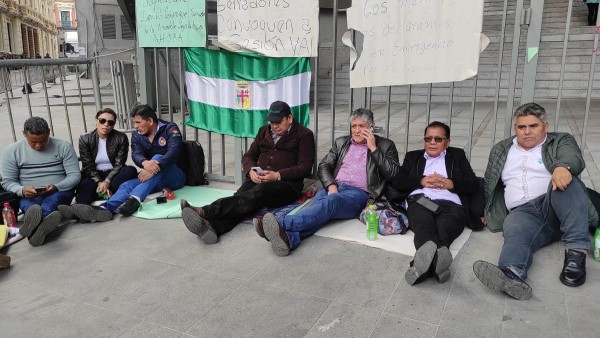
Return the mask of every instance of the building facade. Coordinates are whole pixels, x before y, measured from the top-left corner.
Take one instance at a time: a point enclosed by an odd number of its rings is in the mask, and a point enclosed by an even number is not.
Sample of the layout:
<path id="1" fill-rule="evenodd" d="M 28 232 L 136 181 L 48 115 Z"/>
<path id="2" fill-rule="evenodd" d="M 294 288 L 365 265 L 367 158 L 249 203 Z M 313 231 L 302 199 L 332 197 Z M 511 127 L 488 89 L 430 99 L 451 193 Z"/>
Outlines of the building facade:
<path id="1" fill-rule="evenodd" d="M 0 0 L 0 56 L 28 57 L 26 58 L 42 57 L 47 53 L 52 57 L 58 57 L 58 52 L 57 31 L 55 21 L 54 5 L 52 0 Z"/>
<path id="2" fill-rule="evenodd" d="M 77 19 L 77 13 L 74 0 L 54 0 L 54 17 L 58 33 L 58 49 L 62 57 L 63 56 L 77 56 L 79 51 L 78 48 Z"/>

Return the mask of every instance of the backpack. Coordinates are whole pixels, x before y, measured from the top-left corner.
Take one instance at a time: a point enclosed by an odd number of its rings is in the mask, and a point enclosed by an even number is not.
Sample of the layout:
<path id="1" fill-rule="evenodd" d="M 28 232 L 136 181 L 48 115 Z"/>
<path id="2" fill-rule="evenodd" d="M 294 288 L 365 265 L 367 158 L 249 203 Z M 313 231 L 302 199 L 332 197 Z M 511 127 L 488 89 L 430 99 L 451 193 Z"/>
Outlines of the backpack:
<path id="1" fill-rule="evenodd" d="M 29 83 L 25 83 L 27 84 L 23 85 L 22 91 L 23 95 L 24 93 L 25 95 L 27 90 L 27 93 L 33 93 L 33 91 L 31 85 Z"/>
<path id="2" fill-rule="evenodd" d="M 183 153 L 178 164 L 186 174 L 186 180 L 185 185 L 189 186 L 208 185 L 209 183 L 204 176 L 205 160 L 203 149 L 200 143 L 196 141 L 191 141 L 185 140 L 183 143 Z"/>

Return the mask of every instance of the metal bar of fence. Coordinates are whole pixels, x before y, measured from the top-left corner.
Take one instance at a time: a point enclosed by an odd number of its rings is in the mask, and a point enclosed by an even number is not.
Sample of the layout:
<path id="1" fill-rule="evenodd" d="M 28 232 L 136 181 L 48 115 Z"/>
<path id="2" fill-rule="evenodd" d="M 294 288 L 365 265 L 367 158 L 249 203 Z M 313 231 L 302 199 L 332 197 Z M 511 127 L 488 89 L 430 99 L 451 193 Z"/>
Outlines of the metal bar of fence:
<path id="1" fill-rule="evenodd" d="M 448 112 L 448 125 L 451 130 L 452 126 L 452 120 L 453 114 L 452 116 L 453 108 L 453 101 L 454 87 L 455 83 L 453 82 L 450 83 L 449 91 L 449 95 Z"/>
<path id="2" fill-rule="evenodd" d="M 48 93 L 47 86 L 45 79 L 42 82 L 44 92 L 45 96 L 46 105 L 49 121 L 49 126 L 51 131 L 51 135 L 54 136 L 54 132 L 53 121 L 50 106 Z M 41 66 L 44 73 L 45 75 L 45 66 Z"/>
<path id="3" fill-rule="evenodd" d="M 170 51 L 168 47 L 166 49 L 166 62 L 167 82 L 167 100 L 169 116 L 169 120 L 173 122 L 173 113 L 171 107 L 172 107 L 171 100 L 171 89 L 170 91 L 171 85 L 171 78 L 170 73 L 171 75 L 170 64 Z"/>
<path id="4" fill-rule="evenodd" d="M 313 96 L 313 100 L 314 108 L 313 106 L 314 114 L 314 132 L 313 132 L 315 143 L 315 150 L 313 166 L 313 173 L 317 173 L 317 169 L 318 161 L 317 163 L 318 155 L 318 136 L 319 116 L 318 93 L 319 93 L 318 86 L 318 75 L 315 75 L 313 81 L 313 89 L 314 87 Z M 318 70 L 319 56 L 314 58 L 314 66 L 315 70 L 314 74 L 318 74 Z"/>
<path id="5" fill-rule="evenodd" d="M 224 134 L 220 134 L 221 152 L 221 175 L 224 176 L 225 176 L 225 150 L 225 136 Z"/>
<path id="6" fill-rule="evenodd" d="M 24 78 L 26 79 L 26 80 L 23 87 L 24 90 L 22 91 L 25 93 L 28 106 L 29 116 L 31 117 L 33 116 L 32 111 L 30 96 L 28 84 L 29 84 L 28 78 L 29 80 L 28 73 L 28 67 L 23 67 Z"/>
<path id="7" fill-rule="evenodd" d="M 390 134 L 390 130 L 391 112 L 391 86 L 388 86 L 387 90 L 386 109 L 386 113 L 387 111 L 386 117 L 385 134 L 386 138 L 389 138 Z"/>
<path id="8" fill-rule="evenodd" d="M 406 131 L 405 135 L 404 150 L 404 154 L 406 154 L 408 150 L 409 134 L 409 130 L 410 130 L 409 126 L 410 122 L 410 106 L 411 108 L 410 102 L 412 87 L 412 85 L 408 85 L 407 90 L 406 114 L 405 121 L 405 131 Z"/>
<path id="9" fill-rule="evenodd" d="M 7 107 L 12 134 L 13 138 L 13 142 L 16 142 L 16 136 L 14 123 L 11 106 L 10 99 L 8 93 L 8 91 L 5 91 L 5 95 L 6 99 Z M 8 68 L 4 67 L 6 68 L 2 68 L 2 72 L 8 73 Z M 5 76 L 4 78 L 5 86 L 8 86 L 7 81 Z"/>
<path id="10" fill-rule="evenodd" d="M 500 35 L 498 62 L 496 77 L 496 83 L 495 96 L 493 110 L 493 123 L 491 141 L 492 147 L 495 143 L 496 131 L 498 115 L 498 107 L 499 101 L 500 89 L 502 70 L 502 63 L 504 51 L 504 43 L 506 28 L 506 23 L 508 8 L 508 0 L 504 0 L 502 23 Z"/>
<path id="11" fill-rule="evenodd" d="M 98 68 L 97 70 L 98 65 L 95 60 L 92 57 L 91 61 L 92 61 L 91 65 L 92 75 L 92 81 L 96 111 L 98 111 L 103 108 L 102 107 L 102 99 L 100 93 L 99 79 Z M 80 63 L 76 63 L 74 64 L 78 64 Z"/>
<path id="12" fill-rule="evenodd" d="M 183 80 L 185 75 L 184 70 L 184 64 L 183 49 L 178 47 L 179 65 L 179 82 L 180 88 L 179 92 L 180 112 L 181 113 L 182 133 L 183 139 L 186 139 L 185 116 L 184 95 L 184 82 Z"/>
<path id="13" fill-rule="evenodd" d="M 430 121 L 431 109 L 431 105 L 432 87 L 432 83 L 429 83 L 428 88 L 427 100 L 426 107 L 426 125 L 429 125 Z"/>
<path id="14" fill-rule="evenodd" d="M 71 144 L 74 144 L 71 127 L 70 118 L 68 110 L 65 92 L 64 86 L 63 75 L 63 71 L 61 67 L 57 65 L 59 74 L 61 80 L 60 82 L 63 101 L 63 105 L 65 110 L 65 114 L 67 126 L 69 137 Z"/>
<path id="15" fill-rule="evenodd" d="M 158 112 L 159 117 L 160 115 L 160 101 L 159 80 L 159 68 L 158 49 L 154 48 L 153 58 L 154 62 L 154 69 L 155 77 L 154 75 L 155 83 L 156 103 L 156 109 Z"/>
<path id="16" fill-rule="evenodd" d="M 336 84 L 337 72 L 336 68 L 337 58 L 337 35 L 338 13 L 338 0 L 333 0 L 333 40 L 332 63 L 332 72 L 331 95 L 331 125 L 332 131 L 330 139 L 331 145 L 335 144 L 334 143 L 335 137 L 335 131 L 336 93 Z"/>
<path id="17" fill-rule="evenodd" d="M 563 45 L 561 63 L 561 67 L 559 81 L 557 97 L 557 103 L 553 128 L 556 132 L 558 129 L 559 117 L 560 113 L 562 96 L 562 90 L 564 81 L 565 67 L 567 52 L 571 19 L 573 0 L 569 0 L 567 13 L 567 17 L 565 27 L 565 31 L 563 39 Z"/>
<path id="18" fill-rule="evenodd" d="M 0 68 L 7 67 L 32 67 L 37 66 L 60 65 L 88 64 L 92 64 L 95 62 L 94 58 L 67 58 L 63 59 L 20 59 L 0 60 Z"/>
<path id="19" fill-rule="evenodd" d="M 469 124 L 471 129 L 470 130 L 467 147 L 468 147 L 467 159 L 471 159 L 472 150 L 473 146 L 473 140 L 474 122 L 474 118 L 476 110 L 476 103 L 477 83 L 478 77 L 476 74 L 473 79 L 473 83 L 472 104 L 472 112 L 470 116 Z"/>
<path id="20" fill-rule="evenodd" d="M 510 73 L 509 86 L 505 119 L 504 138 L 508 138 L 511 134 L 512 115 L 513 111 L 515 95 L 517 74 L 518 58 L 519 51 L 521 15 L 524 0 L 517 0 L 517 4 L 515 10 L 515 15 L 512 48 L 512 57 Z"/>
<path id="21" fill-rule="evenodd" d="M 594 34 L 594 42 L 592 52 L 592 57 L 590 67 L 590 71 L 588 83 L 584 121 L 582 133 L 582 137 L 581 141 L 580 148 L 584 148 L 586 144 L 589 114 L 591 100 L 593 83 L 594 79 L 598 44 L 598 34 Z"/>
<path id="22" fill-rule="evenodd" d="M 79 100 L 80 102 L 81 114 L 83 123 L 84 131 L 86 134 L 87 132 L 87 125 L 84 106 L 82 95 L 80 78 L 79 77 L 79 65 L 74 65 L 76 66 L 75 70 L 75 76 L 77 84 Z"/>

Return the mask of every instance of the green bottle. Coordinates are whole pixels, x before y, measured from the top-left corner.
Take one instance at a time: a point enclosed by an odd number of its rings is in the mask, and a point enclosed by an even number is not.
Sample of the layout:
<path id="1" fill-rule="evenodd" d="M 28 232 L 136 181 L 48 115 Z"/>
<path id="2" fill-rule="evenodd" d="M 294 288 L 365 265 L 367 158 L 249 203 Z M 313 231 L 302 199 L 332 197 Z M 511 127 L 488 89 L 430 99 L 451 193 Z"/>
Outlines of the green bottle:
<path id="1" fill-rule="evenodd" d="M 595 260 L 600 262 L 600 227 L 598 227 L 595 232 L 594 239 L 593 252 L 593 256 Z"/>
<path id="2" fill-rule="evenodd" d="M 378 226 L 378 215 L 373 204 L 372 204 L 370 205 L 369 205 L 368 209 L 365 214 L 365 218 L 367 226 L 367 239 L 371 241 L 373 241 L 377 239 Z"/>

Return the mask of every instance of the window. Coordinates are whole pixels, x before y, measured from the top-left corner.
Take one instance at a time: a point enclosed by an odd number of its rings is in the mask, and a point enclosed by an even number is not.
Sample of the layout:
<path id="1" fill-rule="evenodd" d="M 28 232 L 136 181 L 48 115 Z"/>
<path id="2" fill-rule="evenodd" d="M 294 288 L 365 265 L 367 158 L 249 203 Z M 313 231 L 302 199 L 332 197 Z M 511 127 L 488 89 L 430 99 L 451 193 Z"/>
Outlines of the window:
<path id="1" fill-rule="evenodd" d="M 121 38 L 125 40 L 133 40 L 134 36 L 132 31 L 124 15 L 120 17 L 121 23 Z"/>
<path id="2" fill-rule="evenodd" d="M 71 13 L 68 11 L 60 11 L 60 13 L 61 27 L 66 28 L 71 28 Z"/>
<path id="3" fill-rule="evenodd" d="M 103 13 L 102 18 L 102 34 L 103 38 L 108 39 L 116 39 L 115 15 L 104 15 Z"/>

